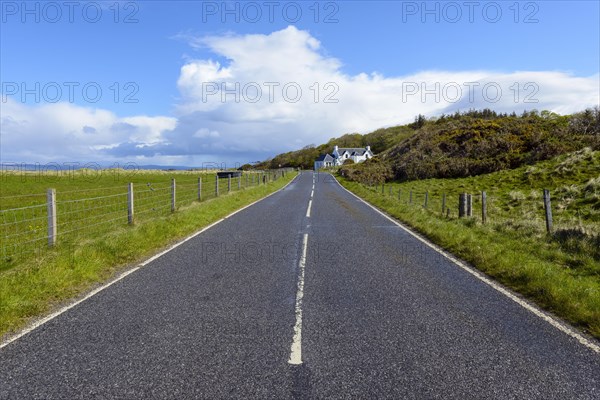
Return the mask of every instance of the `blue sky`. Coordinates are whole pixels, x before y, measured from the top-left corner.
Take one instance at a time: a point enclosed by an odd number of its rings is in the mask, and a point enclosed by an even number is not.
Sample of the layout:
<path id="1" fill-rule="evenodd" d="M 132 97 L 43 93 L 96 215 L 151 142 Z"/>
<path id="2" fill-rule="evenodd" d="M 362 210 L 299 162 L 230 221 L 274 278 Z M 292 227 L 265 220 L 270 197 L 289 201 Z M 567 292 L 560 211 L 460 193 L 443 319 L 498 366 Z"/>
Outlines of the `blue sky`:
<path id="1" fill-rule="evenodd" d="M 1 162 L 114 161 L 172 165 L 194 165 L 217 161 L 232 164 L 264 159 L 282 152 L 321 142 L 348 132 L 365 132 L 385 126 L 409 122 L 418 113 L 433 116 L 459 109 L 490 107 L 502 111 L 548 108 L 563 114 L 598 104 L 600 59 L 600 10 L 598 1 L 480 2 L 333 1 L 282 2 L 138 1 L 74 2 L 71 9 L 62 2 L 2 1 L 0 76 L 2 83 Z M 289 83 L 303 92 L 299 101 L 288 100 L 279 89 Z M 273 100 L 267 99 L 265 82 L 277 82 Z M 209 92 L 223 84 L 234 89 L 229 95 Z M 252 94 L 256 83 L 262 91 L 259 101 Z M 487 96 L 480 93 L 485 84 L 493 86 Z M 240 84 L 241 100 L 236 102 L 235 85 Z M 250 82 L 250 93 L 241 91 Z"/>

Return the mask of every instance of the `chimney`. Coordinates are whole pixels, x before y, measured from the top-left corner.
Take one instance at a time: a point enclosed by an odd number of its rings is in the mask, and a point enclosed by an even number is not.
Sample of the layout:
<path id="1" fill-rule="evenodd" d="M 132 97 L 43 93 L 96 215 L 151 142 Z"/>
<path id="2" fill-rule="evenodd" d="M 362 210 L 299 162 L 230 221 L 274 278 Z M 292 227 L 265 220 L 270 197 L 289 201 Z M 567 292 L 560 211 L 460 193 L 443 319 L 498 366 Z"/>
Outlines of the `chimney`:
<path id="1" fill-rule="evenodd" d="M 371 149 L 369 145 L 367 145 L 366 148 L 367 151 L 371 151 Z"/>
<path id="2" fill-rule="evenodd" d="M 334 153 L 337 153 L 338 151 L 338 147 L 336 144 L 334 147 Z"/>

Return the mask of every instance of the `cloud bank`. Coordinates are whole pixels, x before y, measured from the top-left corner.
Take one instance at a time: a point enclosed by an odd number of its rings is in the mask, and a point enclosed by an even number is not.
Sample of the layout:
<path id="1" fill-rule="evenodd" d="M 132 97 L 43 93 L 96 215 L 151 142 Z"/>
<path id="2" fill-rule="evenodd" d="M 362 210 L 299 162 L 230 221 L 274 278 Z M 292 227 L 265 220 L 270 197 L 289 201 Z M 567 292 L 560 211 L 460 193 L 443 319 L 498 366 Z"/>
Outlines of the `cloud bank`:
<path id="1" fill-rule="evenodd" d="M 3 100 L 1 126 L 2 161 L 46 162 L 56 160 L 123 160 L 156 164 L 200 165 L 204 162 L 224 162 L 230 165 L 265 159 L 280 152 L 296 149 L 310 143 L 319 143 L 348 132 L 366 132 L 382 127 L 411 122 L 416 114 L 431 116 L 474 108 L 491 108 L 499 112 L 548 109 L 562 114 L 574 112 L 599 104 L 599 76 L 581 77 L 558 71 L 454 71 L 430 70 L 403 76 L 387 77 L 375 72 L 351 76 L 343 72 L 343 62 L 324 53 L 320 42 L 309 33 L 291 26 L 269 34 L 231 35 L 190 38 L 189 45 L 208 49 L 216 59 L 190 59 L 182 66 L 176 83 L 180 96 L 174 116 L 139 116 L 119 117 L 109 111 L 67 103 L 47 104 L 35 107 L 19 103 L 9 97 Z"/>

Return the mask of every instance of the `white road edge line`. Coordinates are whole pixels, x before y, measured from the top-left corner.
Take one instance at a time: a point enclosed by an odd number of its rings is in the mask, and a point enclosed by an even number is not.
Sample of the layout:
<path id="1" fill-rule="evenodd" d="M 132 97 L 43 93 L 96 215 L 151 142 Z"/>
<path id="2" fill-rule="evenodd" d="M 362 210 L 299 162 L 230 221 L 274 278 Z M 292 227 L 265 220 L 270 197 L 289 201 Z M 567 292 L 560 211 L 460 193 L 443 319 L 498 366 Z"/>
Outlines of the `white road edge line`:
<path id="1" fill-rule="evenodd" d="M 165 250 L 157 254 L 142 262 L 135 267 L 122 273 L 116 278 L 90 292 L 82 298 L 71 303 L 43 318 L 33 323 L 16 334 L 9 337 L 0 344 L 0 349 L 10 344 L 57 317 L 97 294 L 107 288 L 111 286 L 155 260 L 220 223 L 238 213 L 256 204 L 281 191 L 297 179 L 301 175 L 298 175 L 283 187 L 274 192 L 239 209 L 216 221 L 189 236 L 174 244 Z"/>
<path id="2" fill-rule="evenodd" d="M 301 344 L 302 336 L 302 303 L 304 292 L 304 277 L 307 254 L 308 234 L 303 234 L 302 254 L 299 263 L 299 269 L 297 291 L 295 306 L 295 311 L 296 319 L 291 347 L 290 357 L 287 363 L 294 365 L 299 365 L 303 363 L 302 358 L 302 348 Z"/>
<path id="3" fill-rule="evenodd" d="M 361 198 L 344 187 L 338 180 L 334 178 L 340 187 L 377 212 L 426 245 L 432 249 L 439 253 L 459 267 L 504 295 L 535 315 L 548 323 L 560 331 L 570 336 L 593 351 L 600 354 L 600 346 L 592 342 L 571 328 L 556 319 L 544 311 L 518 297 L 502 286 L 498 283 L 488 278 L 478 271 L 467 265 L 440 247 L 430 242 L 379 209 Z"/>
<path id="4" fill-rule="evenodd" d="M 309 218 L 311 214 L 312 200 L 313 199 L 309 200 L 308 206 L 306 214 L 306 217 Z"/>

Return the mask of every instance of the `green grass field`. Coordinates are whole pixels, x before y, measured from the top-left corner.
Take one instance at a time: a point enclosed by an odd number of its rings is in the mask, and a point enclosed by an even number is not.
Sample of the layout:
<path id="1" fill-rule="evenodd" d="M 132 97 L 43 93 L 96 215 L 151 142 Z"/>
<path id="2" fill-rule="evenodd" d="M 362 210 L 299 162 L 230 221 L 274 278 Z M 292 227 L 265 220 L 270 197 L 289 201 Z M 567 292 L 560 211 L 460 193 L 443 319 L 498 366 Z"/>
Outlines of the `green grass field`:
<path id="1" fill-rule="evenodd" d="M 176 181 L 175 209 L 184 207 L 198 200 L 199 184 L 202 201 L 216 197 L 216 176 L 215 172 L 98 170 L 80 170 L 76 171 L 52 171 L 46 174 L 32 173 L 5 173 L 0 176 L 2 187 L 0 194 L 0 271 L 5 270 L 44 254 L 48 246 L 47 189 L 53 188 L 56 192 L 56 202 L 58 243 L 65 243 L 98 237 L 118 226 L 128 223 L 128 184 L 133 183 L 135 222 L 142 222 L 171 213 L 171 179 Z M 231 190 L 256 186 L 263 177 L 258 173 L 247 173 L 239 179 L 234 177 L 231 182 Z M 220 194 L 228 191 L 229 179 L 223 178 L 219 180 Z"/>
<path id="2" fill-rule="evenodd" d="M 1 175 L 2 189 L 0 199 L 2 254 L 0 269 L 0 336 L 16 331 L 33 318 L 43 315 L 57 305 L 84 293 L 94 286 L 109 279 L 129 265 L 133 265 L 163 248 L 238 209 L 282 187 L 296 175 L 288 171 L 284 176 L 270 172 L 264 185 L 260 173 L 247 173 L 239 180 L 232 178 L 230 193 L 227 178 L 219 178 L 219 196 L 216 196 L 216 177 L 214 173 L 142 171 L 124 176 L 112 170 L 100 175 L 95 170 L 93 179 L 84 171 L 44 177 L 10 173 Z M 49 248 L 47 238 L 46 189 L 55 187 L 57 195 L 58 233 L 56 246 Z M 127 215 L 127 182 L 134 183 L 135 224 L 129 225 Z M 171 211 L 171 178 L 176 179 L 176 211 Z M 202 200 L 198 200 L 198 177 L 202 180 Z"/>
<path id="3" fill-rule="evenodd" d="M 547 309 L 600 339 L 600 152 L 584 150 L 526 167 L 462 179 L 432 179 L 389 184 L 372 187 L 338 178 L 345 187 L 423 234 L 436 243 L 471 263 L 477 268 Z M 551 235 L 546 233 L 542 189 L 551 190 L 554 229 Z M 473 218 L 458 218 L 458 195 L 464 192 L 473 194 Z M 484 189 L 487 193 L 488 201 L 487 224 L 482 223 L 480 194 Z M 451 214 L 442 209 L 442 196 L 446 193 L 446 205 Z M 425 208 L 425 192 L 428 192 L 428 202 Z"/>

